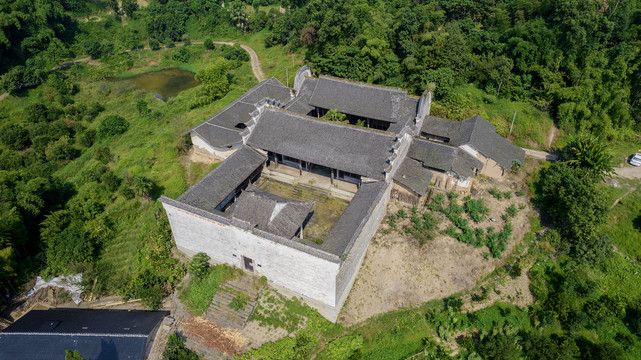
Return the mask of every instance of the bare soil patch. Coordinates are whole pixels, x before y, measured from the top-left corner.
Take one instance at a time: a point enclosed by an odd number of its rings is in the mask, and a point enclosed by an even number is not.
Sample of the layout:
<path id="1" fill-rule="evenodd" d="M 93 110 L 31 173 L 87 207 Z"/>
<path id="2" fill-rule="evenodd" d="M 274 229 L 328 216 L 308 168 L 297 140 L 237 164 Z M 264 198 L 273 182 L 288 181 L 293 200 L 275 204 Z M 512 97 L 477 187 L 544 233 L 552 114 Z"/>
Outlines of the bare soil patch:
<path id="1" fill-rule="evenodd" d="M 241 351 L 245 345 L 246 341 L 242 334 L 238 331 L 220 327 L 214 323 L 202 317 L 190 317 L 183 323 L 183 328 L 186 334 L 196 338 L 204 345 L 209 348 L 212 348 L 222 353 L 233 355 Z"/>
<path id="2" fill-rule="evenodd" d="M 488 250 L 484 247 L 478 248 L 468 245 L 446 235 L 435 232 L 436 237 L 420 247 L 418 241 L 396 230 L 391 230 L 386 220 L 382 222 L 369 247 L 358 277 L 338 320 L 347 325 L 355 324 L 375 315 L 405 307 L 417 305 L 431 300 L 443 298 L 475 287 L 477 282 L 504 263 L 504 260 L 529 230 L 529 216 L 532 210 L 527 206 L 510 221 L 514 229 L 503 257 L 498 259 L 482 256 Z M 477 179 L 472 191 L 474 199 L 483 198 L 490 210 L 486 219 L 476 226 L 485 228 L 492 226 L 499 231 L 505 222 L 501 217 L 509 205 L 527 204 L 527 197 L 515 196 L 514 191 L 523 189 L 521 177 L 501 182 Z M 512 199 L 497 200 L 487 191 L 492 188 L 512 192 Z M 527 278 L 522 278 L 520 283 L 509 283 L 515 292 L 527 293 Z M 401 203 L 391 202 L 388 206 L 388 213 L 393 213 L 402 208 L 409 214 L 411 208 Z M 444 229 L 451 223 L 439 214 L 439 222 L 438 232 Z M 496 221 L 490 222 L 490 217 Z"/>

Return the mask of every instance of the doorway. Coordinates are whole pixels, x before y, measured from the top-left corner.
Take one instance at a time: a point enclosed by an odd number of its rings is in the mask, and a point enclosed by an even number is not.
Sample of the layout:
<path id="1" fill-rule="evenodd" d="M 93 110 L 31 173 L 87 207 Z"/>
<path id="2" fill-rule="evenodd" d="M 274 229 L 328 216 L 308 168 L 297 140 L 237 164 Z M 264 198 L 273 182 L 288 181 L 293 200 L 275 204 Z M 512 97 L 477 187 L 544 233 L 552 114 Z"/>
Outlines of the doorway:
<path id="1" fill-rule="evenodd" d="M 253 260 L 244 256 L 243 255 L 244 268 L 252 272 L 254 271 L 254 264 Z"/>

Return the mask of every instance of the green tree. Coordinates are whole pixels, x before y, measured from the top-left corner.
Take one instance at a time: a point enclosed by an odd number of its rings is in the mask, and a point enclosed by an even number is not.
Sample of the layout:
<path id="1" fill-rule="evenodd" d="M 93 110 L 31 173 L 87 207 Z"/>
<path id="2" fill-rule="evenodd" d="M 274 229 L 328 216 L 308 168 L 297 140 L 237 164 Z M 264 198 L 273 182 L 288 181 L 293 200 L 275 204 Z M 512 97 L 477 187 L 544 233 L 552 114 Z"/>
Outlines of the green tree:
<path id="1" fill-rule="evenodd" d="M 217 58 L 211 65 L 203 69 L 199 70 L 195 76 L 197 80 L 201 82 L 203 87 L 202 90 L 203 95 L 213 100 L 216 100 L 226 95 L 230 89 L 228 77 L 229 63 L 228 61 L 222 58 Z"/>
<path id="2" fill-rule="evenodd" d="M 83 48 L 86 54 L 88 54 L 92 59 L 96 59 L 101 57 L 103 52 L 103 47 L 101 43 L 97 40 L 93 39 L 89 40 L 88 40 L 83 43 Z"/>
<path id="3" fill-rule="evenodd" d="M 141 201 L 149 201 L 151 197 L 151 192 L 154 188 L 154 184 L 152 180 L 143 175 L 135 175 L 132 180 L 132 184 L 133 190 L 136 196 L 140 197 Z"/>
<path id="4" fill-rule="evenodd" d="M 608 209 L 606 202 L 607 197 L 599 179 L 591 176 L 586 176 L 584 169 L 572 167 L 564 162 L 555 162 L 548 168 L 540 171 L 535 182 L 536 194 L 535 199 L 543 211 L 550 216 L 579 259 L 588 260 L 598 260 L 609 252 L 608 239 L 598 235 L 599 228 L 606 221 Z"/>
<path id="5" fill-rule="evenodd" d="M 567 163 L 574 167 L 580 168 L 585 170 L 587 176 L 595 176 L 602 180 L 607 176 L 611 176 L 615 173 L 614 169 L 611 165 L 613 156 L 610 152 L 606 143 L 597 137 L 583 133 L 576 136 L 572 136 L 566 149 Z"/>
<path id="6" fill-rule="evenodd" d="M 344 123 L 348 123 L 348 121 L 345 114 L 340 112 L 336 109 L 331 109 L 327 111 L 327 112 L 322 118 L 330 121 Z"/>
<path id="7" fill-rule="evenodd" d="M 26 129 L 19 125 L 12 124 L 8 124 L 0 127 L 0 142 L 12 149 L 20 150 L 29 144 L 29 134 Z"/>
<path id="8" fill-rule="evenodd" d="M 206 39 L 205 39 L 203 44 L 206 49 L 209 50 L 214 50 L 215 48 L 215 46 L 212 40 L 208 38 Z"/>
<path id="9" fill-rule="evenodd" d="M 58 274 L 67 270 L 71 264 L 83 262 L 89 262 L 93 261 L 96 246 L 95 242 L 81 229 L 73 226 L 65 229 L 46 243 L 46 256 L 48 268 L 48 272 L 52 275 Z"/>
<path id="10" fill-rule="evenodd" d="M 109 115 L 102 121 L 98 128 L 98 137 L 104 137 L 122 134 L 128 130 L 129 124 L 122 116 L 116 115 Z"/>
<path id="11" fill-rule="evenodd" d="M 181 337 L 176 333 L 172 333 L 169 337 L 166 347 L 163 353 L 164 358 L 168 360 L 197 360 L 201 358 L 194 352 L 187 348 L 185 343 L 185 339 Z"/>
<path id="12" fill-rule="evenodd" d="M 195 255 L 189 263 L 188 268 L 189 273 L 197 279 L 201 279 L 206 276 L 209 268 L 209 263 L 210 257 L 206 253 L 200 252 Z"/>

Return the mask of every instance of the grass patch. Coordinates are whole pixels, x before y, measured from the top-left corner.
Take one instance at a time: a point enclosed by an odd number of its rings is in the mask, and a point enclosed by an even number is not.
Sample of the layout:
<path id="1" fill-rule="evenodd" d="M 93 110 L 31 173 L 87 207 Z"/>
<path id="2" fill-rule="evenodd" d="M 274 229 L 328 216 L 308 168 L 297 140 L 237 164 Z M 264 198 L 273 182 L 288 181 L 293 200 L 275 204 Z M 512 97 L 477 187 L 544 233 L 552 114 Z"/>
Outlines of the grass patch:
<path id="1" fill-rule="evenodd" d="M 198 316 L 203 314 L 208 308 L 221 283 L 232 278 L 239 270 L 230 267 L 225 265 L 217 265 L 209 268 L 207 275 L 200 280 L 192 279 L 188 286 L 180 290 L 180 296 L 181 302 L 186 305 L 189 311 L 193 314 Z"/>
<path id="2" fill-rule="evenodd" d="M 448 117 L 454 120 L 461 120 L 478 114 L 487 120 L 496 127 L 497 133 L 514 141 L 514 145 L 536 149 L 546 149 L 546 143 L 547 135 L 554 124 L 554 122 L 548 113 L 537 109 L 528 102 L 522 101 L 512 101 L 489 94 L 471 84 L 466 84 L 453 89 L 454 96 L 465 100 L 460 111 L 452 113 L 452 108 L 446 101 L 442 103 L 438 101 L 433 104 L 431 113 L 435 116 Z M 509 131 L 515 111 L 517 112 L 511 134 Z"/>
<path id="3" fill-rule="evenodd" d="M 633 257 L 640 261 L 641 257 L 641 188 L 638 188 L 627 196 L 621 199 L 614 207 L 610 213 L 608 222 L 604 227 L 604 231 L 611 239 L 617 248 L 626 255 Z"/>
<path id="4" fill-rule="evenodd" d="M 347 206 L 348 202 L 338 199 L 332 198 L 319 191 L 299 187 L 295 190 L 294 186 L 266 178 L 262 178 L 259 187 L 271 193 L 285 198 L 302 201 L 307 201 L 314 200 L 313 215 L 305 227 L 303 237 L 306 240 L 321 244 L 333 226 L 340 217 Z"/>

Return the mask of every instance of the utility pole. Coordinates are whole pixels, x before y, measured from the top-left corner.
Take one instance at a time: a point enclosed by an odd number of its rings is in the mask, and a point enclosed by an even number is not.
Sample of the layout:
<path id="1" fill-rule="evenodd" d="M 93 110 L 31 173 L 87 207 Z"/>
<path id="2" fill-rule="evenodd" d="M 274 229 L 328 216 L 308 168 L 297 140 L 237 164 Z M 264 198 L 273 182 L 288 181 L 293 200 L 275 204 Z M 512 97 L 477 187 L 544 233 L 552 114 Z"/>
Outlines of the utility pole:
<path id="1" fill-rule="evenodd" d="M 512 122 L 510 128 L 509 133 L 511 134 L 515 119 L 517 111 L 515 111 L 514 114 Z"/>

